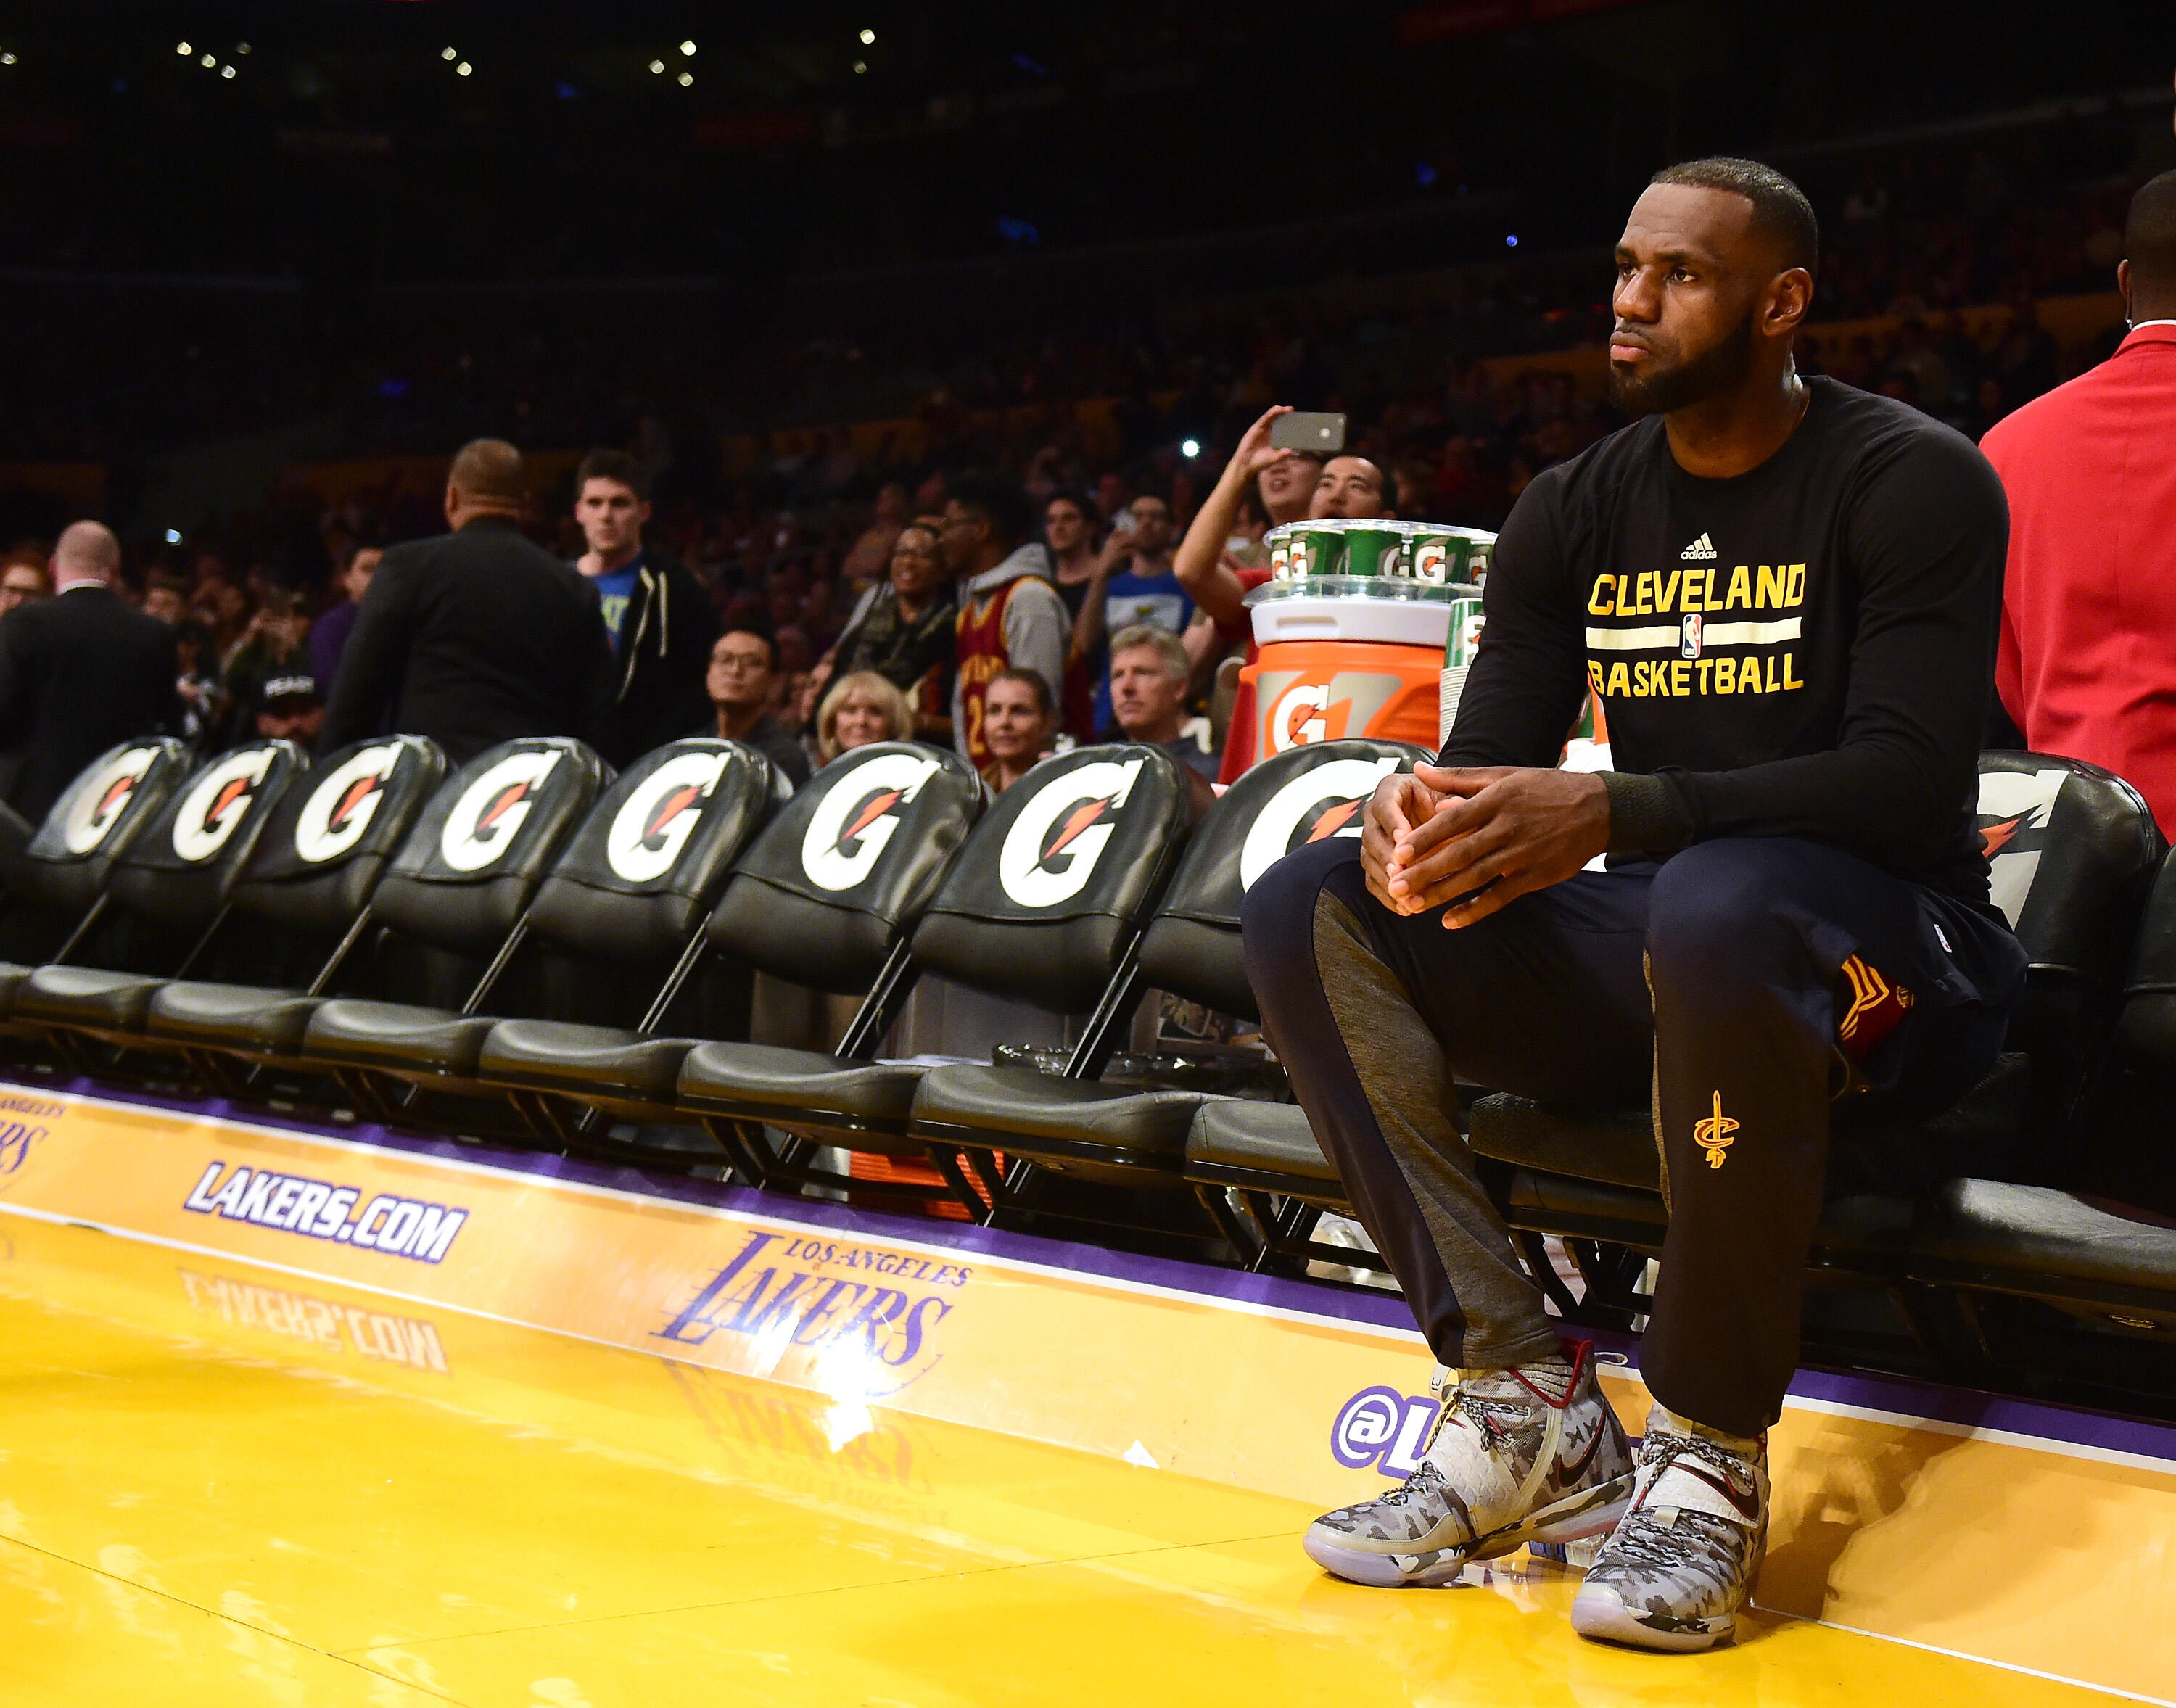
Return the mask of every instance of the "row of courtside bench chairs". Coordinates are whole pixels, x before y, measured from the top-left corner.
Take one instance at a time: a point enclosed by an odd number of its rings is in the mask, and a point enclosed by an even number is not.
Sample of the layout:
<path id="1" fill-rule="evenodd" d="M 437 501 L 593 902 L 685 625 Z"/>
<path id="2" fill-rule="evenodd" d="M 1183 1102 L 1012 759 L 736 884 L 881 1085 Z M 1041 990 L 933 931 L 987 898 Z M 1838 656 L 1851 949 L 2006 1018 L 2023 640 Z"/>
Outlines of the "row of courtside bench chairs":
<path id="1" fill-rule="evenodd" d="M 974 1220 L 1288 1273 L 1370 1265 L 1369 1254 L 1319 1239 L 1319 1218 L 1351 1207 L 1297 1107 L 1218 1093 L 1194 1063 L 1118 1058 L 1149 992 L 1258 1020 L 1238 948 L 1241 898 L 1271 862 L 1310 839 L 1357 832 L 1357 808 L 1383 776 L 1428 756 L 1401 743 L 1348 739 L 1290 749 L 1216 797 L 1156 748 L 1118 744 L 1057 755 L 998 798 L 950 752 L 900 742 L 855 749 L 794 793 L 762 754 L 732 742 L 695 737 L 658 749 L 617 777 L 579 742 L 546 737 L 502 744 L 453 772 L 431 742 L 391 736 L 310 760 L 284 742 L 255 742 L 198 766 L 171 740 L 128 742 L 92 764 L 38 827 L 0 820 L 0 1058 L 16 1078 L 132 1081 L 182 1096 L 331 1115 L 800 1192 L 871 1191 L 824 1163 L 829 1147 L 928 1161 Z M 1931 1122 L 1885 1122 L 1873 1100 L 1836 1106 L 1830 1202 L 1809 1263 L 1806 1331 L 1813 1358 L 2176 1417 L 2176 869 L 2136 791 L 2105 771 L 2057 757 L 1984 754 L 1980 806 L 1996 896 L 2030 953 L 2028 988 L 1995 1071 L 1957 1108 Z M 1623 1330 L 1640 1326 L 1667 1217 L 1647 1110 L 1567 1107 L 1461 1087 L 1461 1123 L 1531 1274 L 1569 1320 Z M 1062 1066 L 881 1060 L 883 1043 L 922 973 L 1072 1020 Z M 747 1042 L 753 974 L 857 1004 L 833 1053 Z"/>

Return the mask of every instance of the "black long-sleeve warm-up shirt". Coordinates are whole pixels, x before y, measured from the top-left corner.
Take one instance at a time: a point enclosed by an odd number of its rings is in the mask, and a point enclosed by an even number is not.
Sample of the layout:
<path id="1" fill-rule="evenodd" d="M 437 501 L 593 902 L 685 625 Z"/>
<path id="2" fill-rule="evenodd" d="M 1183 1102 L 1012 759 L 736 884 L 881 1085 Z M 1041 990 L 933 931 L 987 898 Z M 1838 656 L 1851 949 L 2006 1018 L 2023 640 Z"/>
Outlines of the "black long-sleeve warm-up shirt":
<path id="1" fill-rule="evenodd" d="M 1908 879 L 1984 902 L 1988 873 L 1976 827 L 1977 758 L 1991 688 L 2009 524 L 2003 488 L 1984 457 L 1963 437 L 1904 405 L 1816 377 L 1805 416 L 1783 447 L 1757 469 L 1726 481 L 1693 477 L 1677 466 L 1659 416 L 1643 419 L 1536 478 L 1520 497 L 1496 545 L 1484 594 L 1485 628 L 1441 764 L 1553 765 L 1587 687 L 1601 696 L 1610 737 L 1611 854 L 1665 856 L 1694 841 L 1721 836 L 1794 835 L 1834 846 Z"/>

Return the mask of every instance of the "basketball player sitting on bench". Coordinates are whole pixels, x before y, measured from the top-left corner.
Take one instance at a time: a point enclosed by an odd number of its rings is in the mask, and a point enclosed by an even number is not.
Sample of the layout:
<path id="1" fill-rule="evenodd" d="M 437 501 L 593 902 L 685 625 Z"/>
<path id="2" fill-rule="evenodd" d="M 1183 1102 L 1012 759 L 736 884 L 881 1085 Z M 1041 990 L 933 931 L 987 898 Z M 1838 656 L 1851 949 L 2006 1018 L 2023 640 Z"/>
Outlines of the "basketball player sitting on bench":
<path id="1" fill-rule="evenodd" d="M 1662 171 L 1638 199 L 1619 243 L 1609 373 L 1615 400 L 1641 419 L 1531 481 L 1504 526 L 1485 590 L 1486 628 L 1439 764 L 1385 781 L 1366 810 L 1363 842 L 1328 840 L 1287 857 L 1247 897 L 1248 972 L 1297 1096 L 1442 1364 L 1440 1415 L 1420 1467 L 1398 1489 L 1318 1520 L 1304 1547 L 1327 1571 L 1368 1585 L 1435 1584 L 1526 1542 L 1607 1535 L 1571 1613 L 1580 1634 L 1656 1649 L 1704 1649 L 1730 1636 L 1764 1553 L 1768 1497 L 1764 1443 L 1796 1365 L 1803 1268 L 1821 1206 L 1831 1099 L 1872 1092 L 1902 1114 L 1946 1107 L 1991 1067 L 2024 975 L 2024 955 L 1988 896 L 1974 813 L 1978 738 L 1989 695 L 2008 524 L 2000 485 L 1971 443 L 1904 405 L 1795 372 L 1792 346 L 1814 291 L 1816 221 L 1794 184 L 1754 162 L 1709 159 Z M 1536 1098 L 1653 1103 L 1670 1218 L 1640 1368 L 1656 1402 L 1636 1458 L 1596 1381 L 1591 1347 L 1560 1341 L 1454 1125 L 1453 1080 Z M 1605 705 L 1617 771 L 1594 775 L 1554 768 L 1586 689 Z"/>

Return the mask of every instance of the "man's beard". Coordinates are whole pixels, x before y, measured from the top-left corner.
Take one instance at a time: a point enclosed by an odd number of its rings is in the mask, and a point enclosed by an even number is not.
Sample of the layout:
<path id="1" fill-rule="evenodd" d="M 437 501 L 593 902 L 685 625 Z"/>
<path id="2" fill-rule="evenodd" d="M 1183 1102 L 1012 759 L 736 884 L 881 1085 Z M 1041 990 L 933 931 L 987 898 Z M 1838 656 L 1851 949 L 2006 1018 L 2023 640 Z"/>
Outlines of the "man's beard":
<path id="1" fill-rule="evenodd" d="M 1649 365 L 1653 370 L 1643 375 L 1621 370 L 1615 362 L 1609 365 L 1608 390 L 1612 401 L 1629 414 L 1667 413 L 1702 402 L 1738 387 L 1749 369 L 1754 346 L 1754 309 L 1749 308 L 1739 323 L 1715 345 L 1695 357 L 1673 367 L 1657 368 L 1651 353 Z"/>

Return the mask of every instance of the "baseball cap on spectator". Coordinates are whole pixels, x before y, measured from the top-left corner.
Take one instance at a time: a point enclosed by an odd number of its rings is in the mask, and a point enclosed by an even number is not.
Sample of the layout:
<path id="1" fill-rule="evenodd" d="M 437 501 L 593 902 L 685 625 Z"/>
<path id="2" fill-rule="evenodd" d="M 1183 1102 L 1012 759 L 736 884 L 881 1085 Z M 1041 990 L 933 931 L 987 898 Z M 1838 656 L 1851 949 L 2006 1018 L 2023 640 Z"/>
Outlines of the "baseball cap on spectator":
<path id="1" fill-rule="evenodd" d="M 313 746 L 323 722 L 324 697 L 307 652 L 297 649 L 273 663 L 257 682 L 251 699 L 251 722 L 258 737 L 291 739 L 307 748 Z"/>

